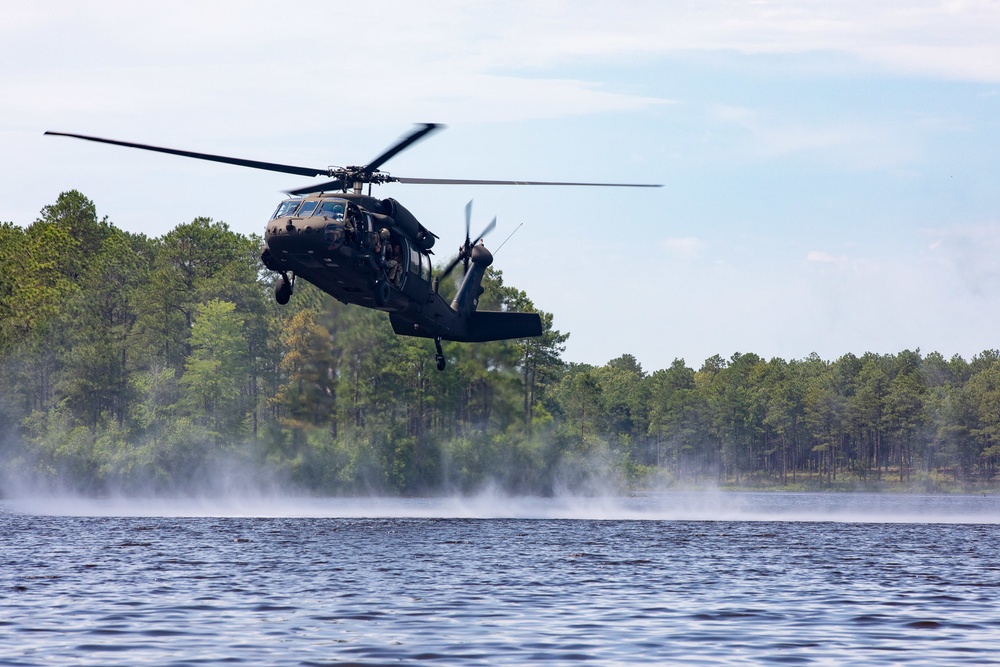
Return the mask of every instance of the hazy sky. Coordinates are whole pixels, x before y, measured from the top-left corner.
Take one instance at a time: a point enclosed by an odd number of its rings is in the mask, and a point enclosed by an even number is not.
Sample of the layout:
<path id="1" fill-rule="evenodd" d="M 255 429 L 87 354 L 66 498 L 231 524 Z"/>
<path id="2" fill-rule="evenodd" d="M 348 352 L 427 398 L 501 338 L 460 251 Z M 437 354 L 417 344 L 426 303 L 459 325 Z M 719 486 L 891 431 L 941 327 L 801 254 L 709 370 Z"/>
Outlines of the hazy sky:
<path id="1" fill-rule="evenodd" d="M 418 122 L 442 122 L 450 127 L 387 163 L 383 169 L 400 176 L 648 182 L 664 183 L 658 190 L 388 185 L 377 194 L 398 198 L 441 238 L 437 250 L 441 262 L 461 243 L 464 203 L 475 198 L 474 228 L 500 217 L 489 245 L 495 248 L 519 223 L 524 225 L 496 257 L 506 279 L 555 316 L 555 327 L 571 333 L 566 359 L 599 364 L 629 351 L 651 372 L 681 357 L 694 367 L 713 354 L 749 352 L 788 359 L 917 349 L 967 357 L 1000 344 L 1000 4 L 994 2 L 724 2 L 327 2 L 6 2 L 0 33 L 0 219 L 27 225 L 64 190 L 79 189 L 119 227 L 156 236 L 204 214 L 242 233 L 259 233 L 285 189 L 306 184 L 308 179 L 41 135 L 46 130 L 66 131 L 304 166 L 364 164 Z"/>

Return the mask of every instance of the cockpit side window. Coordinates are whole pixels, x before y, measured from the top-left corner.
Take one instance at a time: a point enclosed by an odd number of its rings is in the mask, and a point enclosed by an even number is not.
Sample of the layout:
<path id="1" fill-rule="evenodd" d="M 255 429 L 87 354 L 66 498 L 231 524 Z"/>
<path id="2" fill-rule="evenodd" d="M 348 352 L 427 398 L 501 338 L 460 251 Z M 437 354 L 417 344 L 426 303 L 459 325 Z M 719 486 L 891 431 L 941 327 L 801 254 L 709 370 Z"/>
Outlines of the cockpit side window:
<path id="1" fill-rule="evenodd" d="M 284 217 L 293 215 L 296 209 L 301 202 L 301 199 L 289 199 L 281 202 L 273 214 L 272 219 L 280 217 Z"/>
<path id="2" fill-rule="evenodd" d="M 327 218 L 340 221 L 344 220 L 345 210 L 345 203 L 341 201 L 323 201 L 314 214 Z"/>

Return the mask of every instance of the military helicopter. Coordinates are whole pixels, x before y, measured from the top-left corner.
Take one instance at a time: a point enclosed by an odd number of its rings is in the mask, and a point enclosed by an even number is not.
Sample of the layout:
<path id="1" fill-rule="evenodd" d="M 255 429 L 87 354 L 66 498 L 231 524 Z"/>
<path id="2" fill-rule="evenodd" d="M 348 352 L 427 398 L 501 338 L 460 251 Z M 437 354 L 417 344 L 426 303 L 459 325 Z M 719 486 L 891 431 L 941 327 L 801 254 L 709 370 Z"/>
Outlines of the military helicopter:
<path id="1" fill-rule="evenodd" d="M 483 238 L 495 228 L 496 218 L 473 240 L 470 235 L 471 203 L 466 207 L 466 236 L 455 257 L 436 278 L 432 278 L 431 253 L 437 237 L 396 200 L 371 197 L 371 186 L 389 183 L 424 184 L 658 187 L 650 184 L 591 183 L 417 178 L 395 177 L 379 169 L 393 157 L 444 126 L 433 123 L 421 124 L 364 166 L 309 168 L 187 151 L 76 134 L 47 131 L 46 135 L 62 136 L 301 176 L 326 176 L 332 180 L 287 191 L 288 198 L 279 204 L 265 227 L 262 264 L 279 275 L 274 285 L 276 302 L 286 305 L 293 293 L 296 279 L 301 278 L 343 302 L 386 311 L 395 334 L 434 338 L 438 370 L 446 368 L 441 341 L 477 342 L 541 336 L 541 321 L 538 313 L 477 311 L 479 299 L 484 290 L 480 282 L 494 258 L 483 244 Z M 451 274 L 460 261 L 465 271 L 455 298 L 449 304 L 438 292 L 438 283 Z"/>

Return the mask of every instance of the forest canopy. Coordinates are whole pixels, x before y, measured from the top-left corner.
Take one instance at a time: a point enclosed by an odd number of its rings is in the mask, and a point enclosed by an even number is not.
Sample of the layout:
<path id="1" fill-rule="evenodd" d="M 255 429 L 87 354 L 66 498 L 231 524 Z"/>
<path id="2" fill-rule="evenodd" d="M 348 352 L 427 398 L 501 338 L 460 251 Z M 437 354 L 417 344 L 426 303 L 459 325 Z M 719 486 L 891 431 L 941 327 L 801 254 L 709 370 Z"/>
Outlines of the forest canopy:
<path id="1" fill-rule="evenodd" d="M 0 222 L 0 460 L 3 496 L 25 483 L 86 493 L 168 493 L 218 487 L 219 471 L 252 471 L 251 477 L 321 494 L 468 492 L 493 484 L 510 492 L 545 493 L 708 483 L 752 487 L 884 488 L 891 483 L 927 489 L 984 487 L 992 482 L 1000 450 L 1000 352 L 988 349 L 969 360 L 918 351 L 793 360 L 765 359 L 751 353 L 705 359 L 697 370 L 677 358 L 669 368 L 648 372 L 628 353 L 601 366 L 567 363 L 562 357 L 569 334 L 555 329 L 552 314 L 541 312 L 544 334 L 541 338 L 478 344 L 445 344 L 448 371 L 436 371 L 432 341 L 394 335 L 384 313 L 341 304 L 301 281 L 289 306 L 275 305 L 270 275 L 259 262 L 261 238 L 234 233 L 225 223 L 199 217 L 158 238 L 125 232 L 97 214 L 95 204 L 77 191 L 64 192 L 27 228 Z M 526 292 L 505 284 L 501 271 L 491 269 L 484 280 L 483 309 L 537 310 Z"/>

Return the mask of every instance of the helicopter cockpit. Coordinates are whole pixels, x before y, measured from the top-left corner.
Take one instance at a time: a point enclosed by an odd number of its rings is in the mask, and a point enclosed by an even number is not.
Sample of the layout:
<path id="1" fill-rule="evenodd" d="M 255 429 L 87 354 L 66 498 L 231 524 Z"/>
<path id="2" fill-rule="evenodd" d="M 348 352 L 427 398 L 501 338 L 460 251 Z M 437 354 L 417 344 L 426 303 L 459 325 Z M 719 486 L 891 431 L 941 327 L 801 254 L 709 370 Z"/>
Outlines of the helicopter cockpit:
<path id="1" fill-rule="evenodd" d="M 288 199 L 280 203 L 273 215 L 272 219 L 283 217 L 302 217 L 319 216 L 329 220 L 343 221 L 347 210 L 347 201 L 337 199 L 327 199 L 319 202 L 299 199 Z"/>
<path id="2" fill-rule="evenodd" d="M 335 250 L 352 237 L 356 225 L 349 223 L 349 203 L 342 199 L 323 199 L 318 201 L 313 199 L 292 198 L 281 202 L 274 212 L 271 219 L 286 218 L 319 218 L 327 224 L 323 227 L 326 249 Z M 311 225 L 307 226 L 307 230 L 312 229 Z"/>

